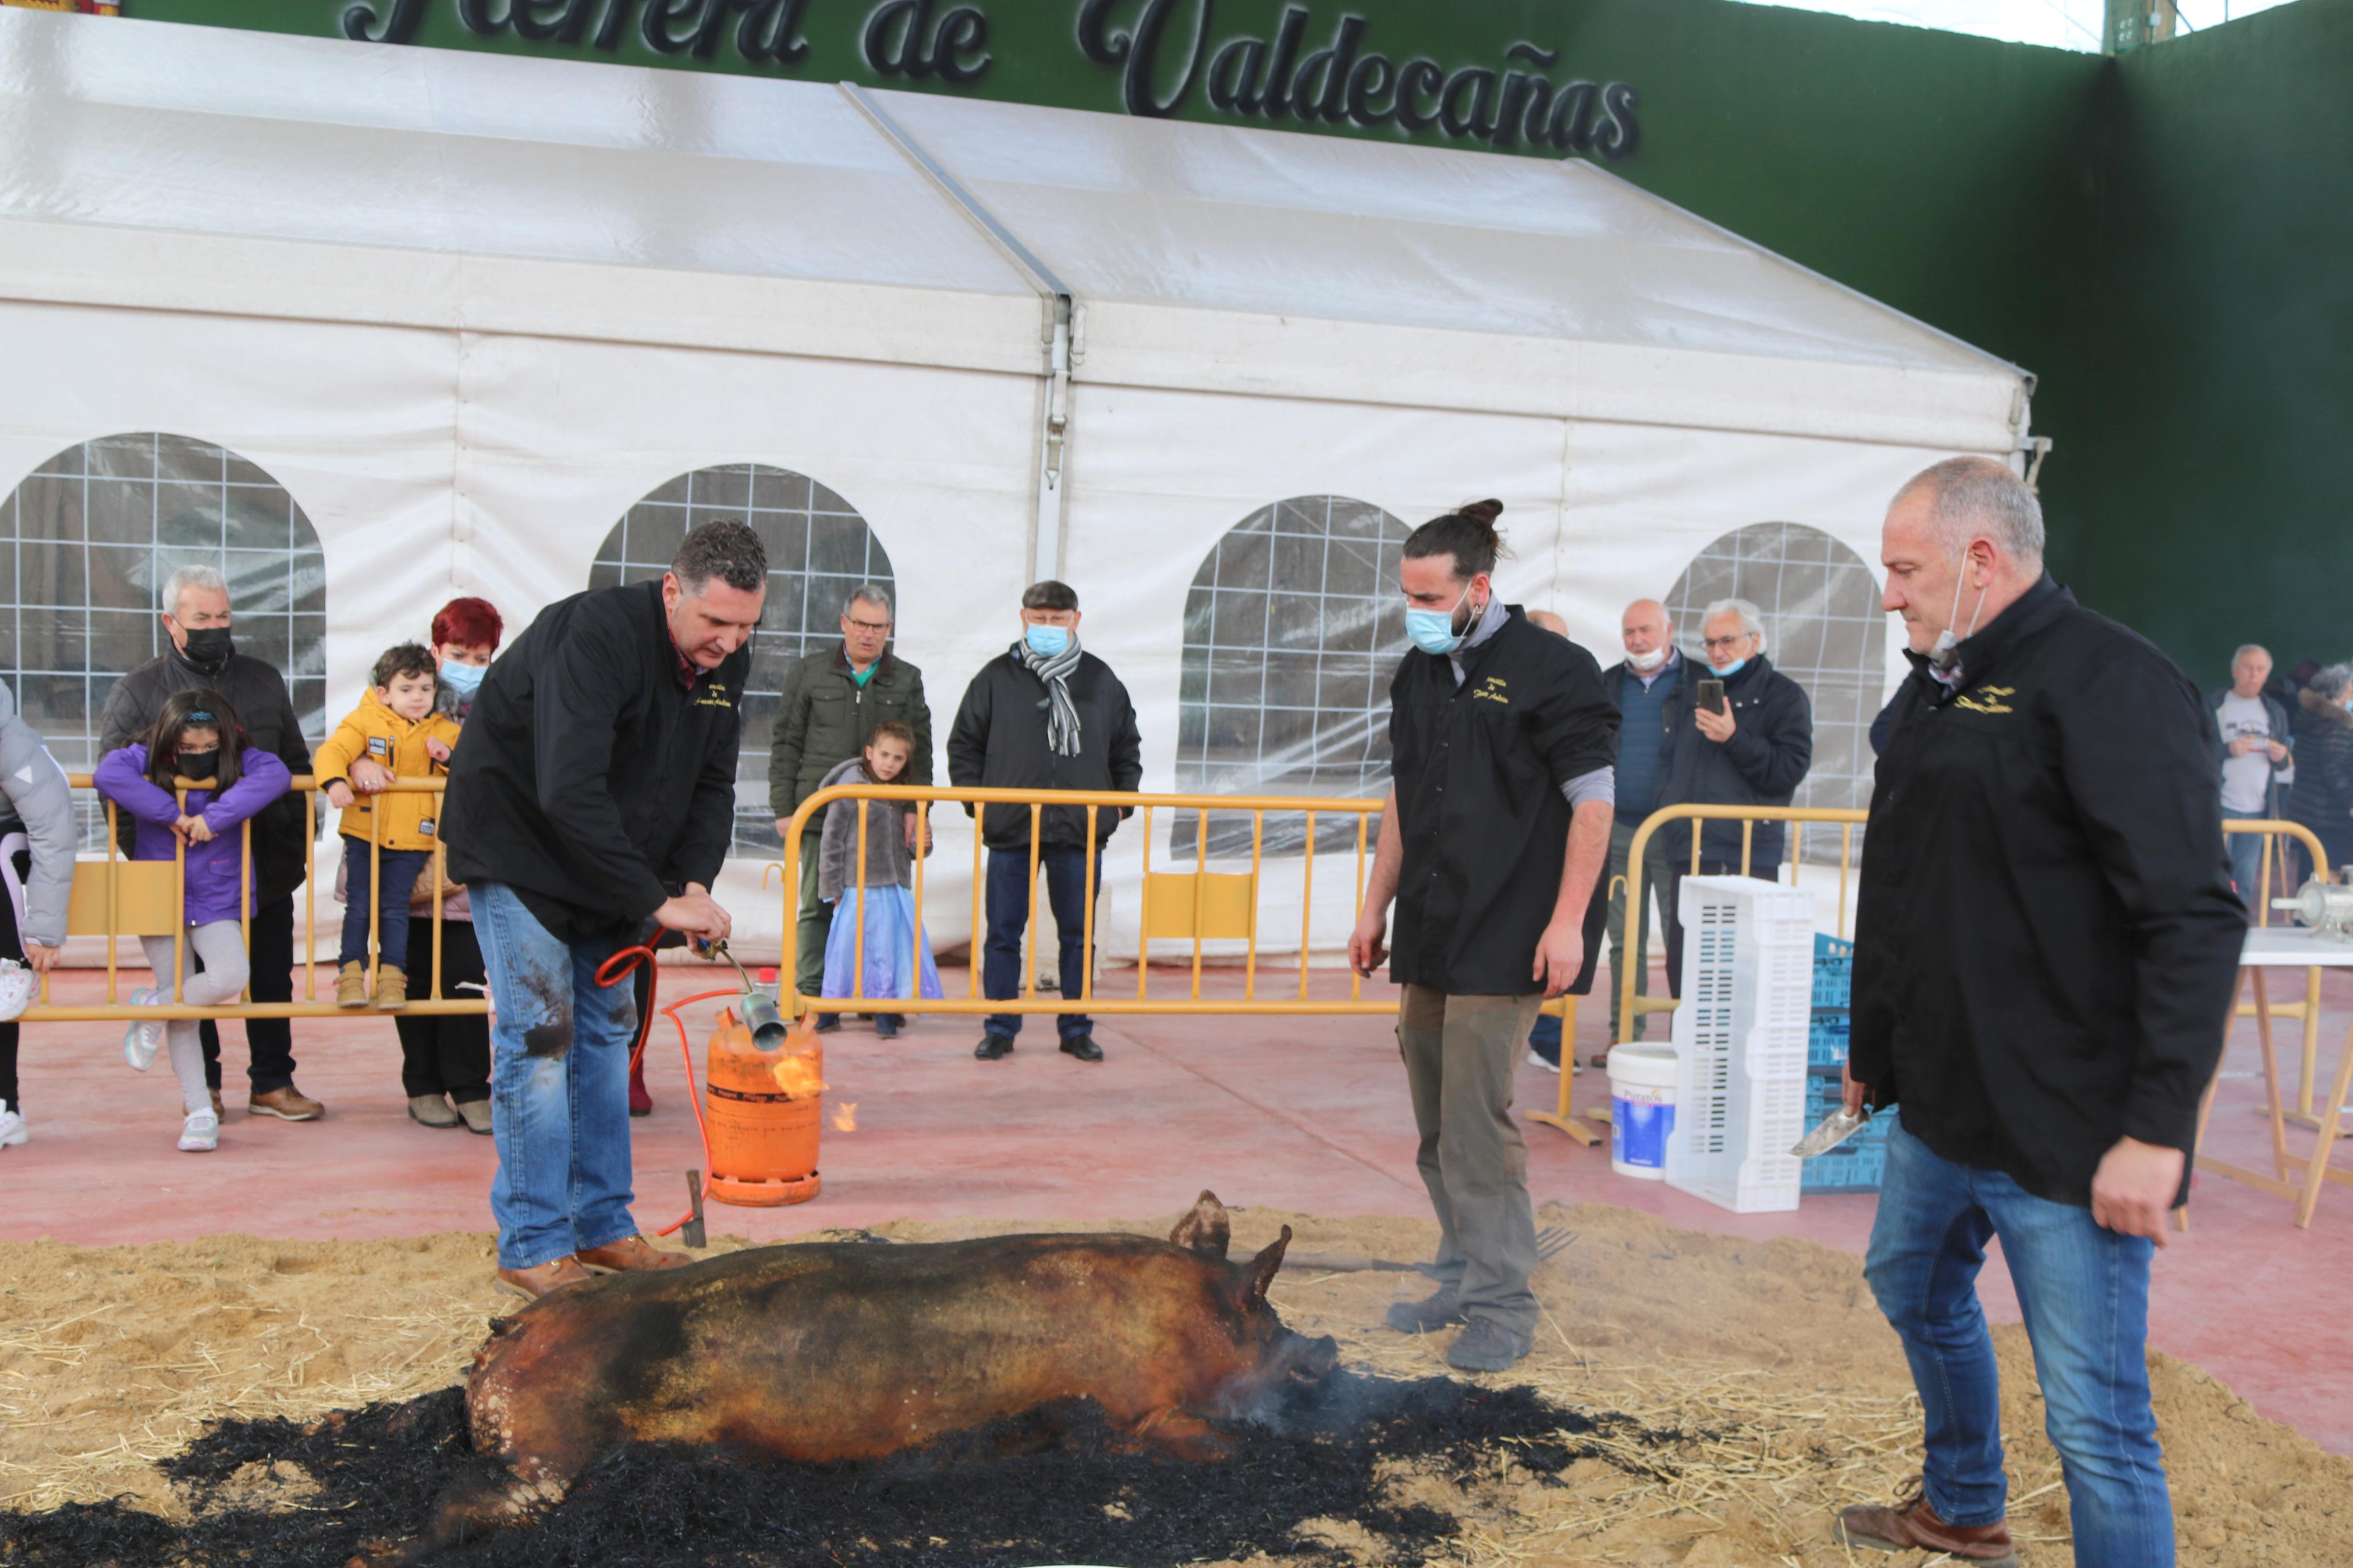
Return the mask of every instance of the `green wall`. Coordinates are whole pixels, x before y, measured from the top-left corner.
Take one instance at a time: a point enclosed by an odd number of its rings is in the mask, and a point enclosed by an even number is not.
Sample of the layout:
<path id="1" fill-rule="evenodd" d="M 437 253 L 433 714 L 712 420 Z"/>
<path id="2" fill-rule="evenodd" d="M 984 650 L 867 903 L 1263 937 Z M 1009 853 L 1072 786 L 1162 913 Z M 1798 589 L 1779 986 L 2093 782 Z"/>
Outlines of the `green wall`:
<path id="1" fill-rule="evenodd" d="M 1219 110 L 1199 73 L 1180 98 L 1181 60 L 1198 24 L 1205 62 L 1233 38 L 1276 38 L 1286 7 L 1299 8 L 1302 53 L 1333 43 L 1348 16 L 1363 19 L 1359 52 L 1427 60 L 1440 73 L 1506 71 L 1534 50 L 1549 82 L 1624 83 L 1638 137 L 1589 146 L 1596 163 L 1767 247 L 2037 373 L 2036 430 L 2057 442 L 2042 479 L 2055 569 L 2093 604 L 2147 631 L 2207 683 L 2240 640 L 2269 642 L 2283 658 L 2353 656 L 2353 638 L 2336 630 L 2353 544 L 2337 513 L 2353 403 L 2353 0 L 2305 0 L 2117 59 L 1721 0 L 126 0 L 136 16 L 340 37 L 352 10 L 381 26 L 400 5 L 413 43 L 943 91 L 1121 112 L 1134 89 L 1115 41 L 1159 25 L 1160 68 L 1143 84 L 1182 117 L 1477 147 L 1506 139 Z M 934 33 L 969 12 L 948 70 L 911 74 L 865 46 L 872 20 L 893 3 Z M 733 30 L 750 14 L 807 47 L 776 58 L 744 54 Z M 647 45 L 647 7 L 658 7 L 674 41 L 716 15 L 704 54 Z M 1561 156 L 1514 136 L 1500 153 Z M 594 41 L 617 6 L 607 49 Z"/>
<path id="2" fill-rule="evenodd" d="M 2116 61 L 2098 251 L 2091 441 L 2065 473 L 2077 533 L 2066 561 L 2085 598 L 2156 638 L 2206 687 L 2222 683 L 2231 649 L 2248 640 L 2270 646 L 2284 669 L 2306 654 L 2327 662 L 2353 658 L 2353 0 L 2301 0 L 2206 33 L 2140 50 Z"/>

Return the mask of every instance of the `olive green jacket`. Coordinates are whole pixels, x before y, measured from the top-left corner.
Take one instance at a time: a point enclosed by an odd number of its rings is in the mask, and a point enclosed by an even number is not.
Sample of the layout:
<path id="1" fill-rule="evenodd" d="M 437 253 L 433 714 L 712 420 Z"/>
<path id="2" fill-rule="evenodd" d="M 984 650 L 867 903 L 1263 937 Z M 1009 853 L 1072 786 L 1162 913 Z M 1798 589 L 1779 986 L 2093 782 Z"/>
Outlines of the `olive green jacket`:
<path id="1" fill-rule="evenodd" d="M 886 650 L 862 689 L 857 683 L 839 643 L 827 650 L 805 656 L 787 668 L 775 726 L 769 769 L 770 805 L 776 819 L 788 818 L 803 800 L 816 792 L 829 771 L 860 753 L 874 727 L 892 719 L 911 727 L 916 741 L 902 783 L 927 785 L 933 782 L 933 743 L 931 720 L 919 669 Z M 822 824 L 822 814 L 811 821 L 812 832 Z"/>

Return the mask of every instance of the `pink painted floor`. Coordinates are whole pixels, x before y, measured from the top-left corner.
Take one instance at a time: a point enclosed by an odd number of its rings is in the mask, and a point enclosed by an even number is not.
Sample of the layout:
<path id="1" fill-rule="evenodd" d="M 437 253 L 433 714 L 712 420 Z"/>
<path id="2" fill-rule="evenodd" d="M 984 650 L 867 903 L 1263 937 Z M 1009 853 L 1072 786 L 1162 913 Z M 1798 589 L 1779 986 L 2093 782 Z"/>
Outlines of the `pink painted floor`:
<path id="1" fill-rule="evenodd" d="M 964 1215 L 1084 1218 L 1170 1213 L 1208 1186 L 1228 1202 L 1335 1214 L 1424 1214 L 1409 1116 L 1389 1029 L 1377 1018 L 1103 1020 L 1095 1031 L 1110 1059 L 1091 1067 L 1056 1052 L 1050 1021 L 1031 1021 L 1013 1056 L 990 1065 L 971 1058 L 978 1026 L 963 1019 L 928 1019 L 887 1044 L 854 1022 L 826 1041 L 831 1100 L 856 1102 L 857 1132 L 825 1136 L 822 1197 L 786 1210 L 713 1207 L 712 1228 L 762 1238 L 911 1217 Z M 47 1237 L 93 1245 L 185 1238 L 227 1230 L 284 1237 L 359 1237 L 487 1227 L 491 1141 L 408 1122 L 391 1025 L 367 1017 L 296 1025 L 300 1085 L 330 1107 L 324 1121 L 294 1126 L 243 1114 L 242 1039 L 229 1032 L 230 1112 L 215 1155 L 177 1152 L 178 1102 L 164 1065 L 141 1079 L 122 1065 L 116 1026 L 49 1026 L 26 1029 L 22 1070 L 34 1141 L 0 1152 L 0 1239 Z M 2263 1412 L 2340 1453 L 2353 1453 L 2353 1191 L 2326 1189 L 2313 1228 L 2298 1231 L 2287 1202 L 2212 1176 L 2200 1177 L 2190 1230 L 2159 1255 L 2152 1303 L 2152 1342 L 2221 1374 Z M 1740 1217 L 1662 1186 L 1613 1176 L 1606 1153 L 1532 1124 L 1529 1179 L 1537 1201 L 1614 1203 L 1693 1228 L 1752 1237 L 1801 1237 L 1860 1254 L 1875 1208 L 1871 1196 L 1812 1197 L 1796 1213 Z M 634 1123 L 638 1218 L 652 1229 L 682 1215 L 686 1171 L 702 1164 L 674 1030 L 649 1048 L 656 1113 Z M 2242 1164 L 2269 1161 L 2258 1058 L 2249 1023 L 2234 1031 L 2209 1146 Z M 2320 1072 L 2326 1085 L 2353 1013 L 2353 977 L 2337 975 L 2326 992 Z M 2016 1303 L 1997 1259 L 1982 1283 L 1990 1313 L 2015 1321 Z M 1558 1080 L 1531 1066 L 1521 1072 L 1523 1109 L 1551 1106 Z M 700 967 L 666 972 L 673 996 L 719 984 Z M 98 1000 L 100 977 L 77 973 L 59 984 L 57 999 Z M 1607 1099 L 1602 1075 L 1589 1071 L 1575 1085 L 1579 1110 Z M 1587 1006 L 1583 1049 L 1598 1049 L 1606 1004 Z M 2312 1135 L 2291 1131 L 2291 1150 L 2301 1156 Z"/>

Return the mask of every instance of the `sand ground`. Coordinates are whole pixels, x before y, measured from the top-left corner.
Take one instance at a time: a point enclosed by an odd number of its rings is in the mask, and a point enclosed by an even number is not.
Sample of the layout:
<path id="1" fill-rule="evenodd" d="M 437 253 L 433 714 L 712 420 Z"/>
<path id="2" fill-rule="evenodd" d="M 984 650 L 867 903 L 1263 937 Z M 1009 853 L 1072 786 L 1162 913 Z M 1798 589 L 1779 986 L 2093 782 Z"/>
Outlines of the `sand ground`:
<path id="1" fill-rule="evenodd" d="M 1400 1470 L 1388 1482 L 1400 1496 L 1439 1504 L 1464 1521 L 1461 1552 L 1469 1563 L 1816 1568 L 1854 1561 L 1829 1541 L 1828 1518 L 1841 1502 L 1887 1499 L 1917 1468 L 1918 1410 L 1902 1357 L 1851 1256 L 1805 1240 L 1750 1241 L 1684 1231 L 1630 1210 L 1588 1205 L 1543 1209 L 1538 1220 L 1574 1237 L 1536 1279 L 1546 1314 L 1535 1353 L 1502 1382 L 1525 1382 L 1567 1405 L 1619 1411 L 1688 1436 L 1630 1469 L 1588 1458 L 1550 1484 L 1507 1464 L 1466 1484 Z M 168 1514 L 180 1503 L 150 1466 L 223 1414 L 309 1415 L 448 1384 L 507 1299 L 491 1289 L 489 1237 L 446 1233 L 405 1239 L 299 1243 L 227 1235 L 187 1243 L 88 1248 L 45 1241 L 0 1245 L 0 1506 L 23 1510 L 121 1495 Z M 2157 1354 L 2151 1362 L 2185 1563 L 2235 1568 L 2342 1568 L 2353 1559 L 2353 1463 L 2261 1416 L 2200 1369 Z M 1378 1326 L 1382 1310 L 1422 1283 L 1416 1275 L 1285 1268 L 1273 1298 L 1293 1328 L 1338 1336 L 1350 1366 L 1398 1377 L 1441 1373 L 1446 1335 L 1408 1340 Z M 2015 1530 L 2028 1568 L 2057 1568 L 2070 1561 L 2065 1504 L 2022 1330 L 1998 1327 Z M 1296 1250 L 1408 1260 L 1428 1255 L 1435 1226 L 1397 1218 L 1335 1219 L 1259 1208 L 1234 1210 L 1236 1250 L 1261 1246 L 1289 1222 Z M 879 1228 L 909 1242 L 1029 1229 L 1167 1228 L 1166 1218 L 1125 1226 L 991 1220 L 903 1223 Z M 1306 1530 L 1304 1542 L 1377 1563 L 1381 1545 L 1354 1526 Z"/>

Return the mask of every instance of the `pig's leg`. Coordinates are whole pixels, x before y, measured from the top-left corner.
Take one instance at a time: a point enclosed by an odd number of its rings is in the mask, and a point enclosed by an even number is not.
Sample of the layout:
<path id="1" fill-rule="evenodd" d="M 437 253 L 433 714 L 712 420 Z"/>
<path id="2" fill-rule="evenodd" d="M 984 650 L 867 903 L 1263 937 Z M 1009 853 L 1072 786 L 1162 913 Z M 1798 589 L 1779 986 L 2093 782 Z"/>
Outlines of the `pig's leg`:
<path id="1" fill-rule="evenodd" d="M 1223 1461 L 1230 1456 L 1231 1442 L 1218 1432 L 1205 1420 L 1172 1405 L 1151 1413 L 1130 1429 L 1130 1436 L 1171 1457 L 1197 1462 Z"/>

